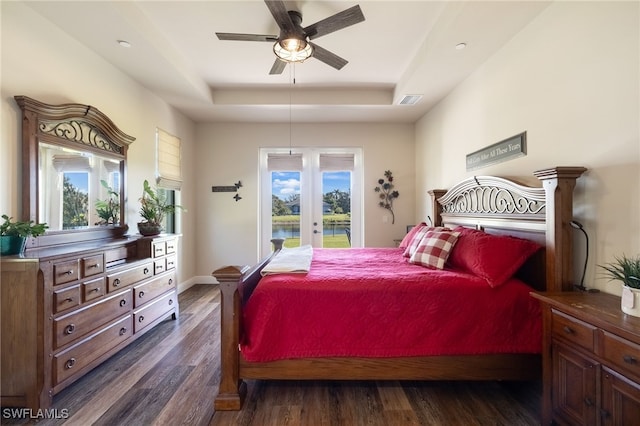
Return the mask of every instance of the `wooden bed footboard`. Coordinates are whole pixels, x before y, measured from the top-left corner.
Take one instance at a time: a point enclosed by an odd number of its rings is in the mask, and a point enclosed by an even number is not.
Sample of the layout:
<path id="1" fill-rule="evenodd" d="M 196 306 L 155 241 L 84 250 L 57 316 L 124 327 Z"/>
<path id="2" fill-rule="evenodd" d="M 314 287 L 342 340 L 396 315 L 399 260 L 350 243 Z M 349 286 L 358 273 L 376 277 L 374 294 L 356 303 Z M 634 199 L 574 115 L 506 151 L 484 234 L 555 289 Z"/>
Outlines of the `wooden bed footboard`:
<path id="1" fill-rule="evenodd" d="M 227 266 L 211 273 L 220 282 L 221 300 L 221 359 L 222 367 L 220 387 L 214 405 L 216 410 L 240 410 L 247 390 L 242 379 L 308 379 L 383 380 L 387 379 L 408 380 L 528 380 L 542 377 L 540 355 L 530 354 L 515 354 L 394 358 L 310 358 L 258 363 L 245 361 L 240 353 L 239 346 L 242 327 L 242 308 L 260 279 L 262 270 L 272 257 L 282 246 L 282 240 L 273 241 L 276 249 L 273 254 L 253 267 Z M 545 245 L 542 280 L 534 287 L 539 290 L 566 291 L 573 289 L 572 238 L 570 223 L 573 218 L 573 191 L 576 181 L 587 169 L 580 167 L 556 167 L 533 172 L 542 182 L 542 188 L 526 187 L 505 179 L 492 177 L 472 177 L 449 189 L 429 191 L 433 200 L 433 225 L 472 226 L 493 233 L 530 238 Z M 478 207 L 478 200 L 483 205 L 486 194 L 490 194 L 487 209 Z"/>
<path id="2" fill-rule="evenodd" d="M 261 277 L 261 272 L 275 254 L 283 248 L 284 239 L 271 239 L 275 249 L 272 254 L 253 267 L 245 266 L 229 266 L 218 269 L 212 273 L 219 283 L 221 298 L 221 379 L 219 391 L 215 401 L 215 410 L 239 410 L 246 394 L 246 386 L 240 378 L 239 371 L 240 356 L 239 351 L 240 335 L 242 323 L 242 308 L 250 296 Z"/>

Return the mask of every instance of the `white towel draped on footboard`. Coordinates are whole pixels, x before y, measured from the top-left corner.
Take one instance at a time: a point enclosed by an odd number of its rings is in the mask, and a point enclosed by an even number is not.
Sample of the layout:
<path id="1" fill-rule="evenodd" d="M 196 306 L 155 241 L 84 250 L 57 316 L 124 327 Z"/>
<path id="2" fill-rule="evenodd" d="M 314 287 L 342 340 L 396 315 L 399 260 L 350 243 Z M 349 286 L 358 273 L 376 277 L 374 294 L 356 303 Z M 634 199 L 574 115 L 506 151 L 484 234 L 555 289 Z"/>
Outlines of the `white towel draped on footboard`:
<path id="1" fill-rule="evenodd" d="M 310 266 L 313 254 L 313 248 L 309 245 L 304 245 L 304 246 L 293 248 L 284 248 L 274 256 L 272 260 L 265 266 L 261 272 L 262 275 L 281 273 L 305 273 L 309 271 Z"/>

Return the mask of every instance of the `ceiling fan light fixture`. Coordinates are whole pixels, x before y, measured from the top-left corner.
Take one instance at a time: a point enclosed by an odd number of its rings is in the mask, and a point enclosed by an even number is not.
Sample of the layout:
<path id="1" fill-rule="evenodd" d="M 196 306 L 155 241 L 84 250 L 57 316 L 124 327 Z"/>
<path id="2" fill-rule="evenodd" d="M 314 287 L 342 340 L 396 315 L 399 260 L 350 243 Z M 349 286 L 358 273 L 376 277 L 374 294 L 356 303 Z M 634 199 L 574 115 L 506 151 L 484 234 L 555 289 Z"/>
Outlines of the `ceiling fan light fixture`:
<path id="1" fill-rule="evenodd" d="M 288 62 L 302 62 L 312 56 L 313 52 L 313 47 L 303 39 L 293 38 L 288 38 L 275 43 L 273 47 L 274 52 L 279 59 Z"/>

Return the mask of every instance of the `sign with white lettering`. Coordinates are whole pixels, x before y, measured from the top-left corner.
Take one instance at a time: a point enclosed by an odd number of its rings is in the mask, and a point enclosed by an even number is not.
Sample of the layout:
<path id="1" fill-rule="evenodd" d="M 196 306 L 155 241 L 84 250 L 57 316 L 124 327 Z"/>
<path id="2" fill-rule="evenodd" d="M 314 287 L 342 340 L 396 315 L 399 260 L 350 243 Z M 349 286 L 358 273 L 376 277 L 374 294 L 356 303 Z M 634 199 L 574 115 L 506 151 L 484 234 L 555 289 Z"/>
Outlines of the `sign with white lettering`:
<path id="1" fill-rule="evenodd" d="M 499 142 L 467 155 L 466 158 L 466 171 L 475 170 L 493 164 L 502 162 L 526 155 L 526 132 L 522 133 Z"/>

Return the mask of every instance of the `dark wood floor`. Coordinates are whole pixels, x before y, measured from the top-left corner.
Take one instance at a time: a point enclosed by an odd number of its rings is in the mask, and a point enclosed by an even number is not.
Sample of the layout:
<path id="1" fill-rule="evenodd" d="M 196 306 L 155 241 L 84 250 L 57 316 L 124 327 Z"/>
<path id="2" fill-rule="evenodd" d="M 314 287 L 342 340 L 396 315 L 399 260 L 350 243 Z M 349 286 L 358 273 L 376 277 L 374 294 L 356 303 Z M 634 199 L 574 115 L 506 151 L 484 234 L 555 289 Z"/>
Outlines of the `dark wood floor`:
<path id="1" fill-rule="evenodd" d="M 326 425 L 540 425 L 541 386 L 539 382 L 502 383 L 498 382 L 323 382 L 249 381 L 247 400 L 241 412 L 214 412 L 213 403 L 219 380 L 219 293 L 214 285 L 197 285 L 180 294 L 180 317 L 178 321 L 167 320 L 55 397 L 53 407 L 60 413 L 68 413 L 67 419 L 46 419 L 38 421 L 37 425 L 141 425 L 245 425 L 249 426 Z M 32 421 L 8 419 L 3 409 L 2 424 L 36 424 Z"/>

